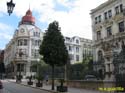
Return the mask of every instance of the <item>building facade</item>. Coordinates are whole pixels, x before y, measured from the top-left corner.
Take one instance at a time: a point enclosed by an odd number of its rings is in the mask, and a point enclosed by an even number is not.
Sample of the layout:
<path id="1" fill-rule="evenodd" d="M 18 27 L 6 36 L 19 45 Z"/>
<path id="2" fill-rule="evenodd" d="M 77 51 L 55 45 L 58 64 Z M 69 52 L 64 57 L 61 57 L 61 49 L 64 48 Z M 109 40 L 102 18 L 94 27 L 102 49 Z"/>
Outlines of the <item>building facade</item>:
<path id="1" fill-rule="evenodd" d="M 39 47 L 42 41 L 44 34 L 35 24 L 35 19 L 32 15 L 31 9 L 26 12 L 26 15 L 22 17 L 21 21 L 19 23 L 18 29 L 16 29 L 12 38 L 8 44 L 7 44 L 5 48 L 4 61 L 6 69 L 7 76 L 9 77 L 13 77 L 17 75 L 28 76 L 33 75 L 36 73 L 31 70 L 31 66 L 36 63 L 40 61 L 40 56 L 38 50 L 39 52 Z M 75 36 L 71 38 L 67 37 L 64 37 L 66 46 L 70 56 L 70 60 L 71 64 L 73 64 L 77 63 L 82 62 L 83 58 L 88 57 L 86 56 L 91 56 L 93 55 L 92 44 L 92 40 L 86 39 Z"/>
<path id="2" fill-rule="evenodd" d="M 41 43 L 43 36 L 43 32 L 41 32 L 41 31 L 35 24 L 35 19 L 32 15 L 32 13 L 30 9 L 26 12 L 26 15 L 22 17 L 22 19 L 19 23 L 18 29 L 15 30 L 13 37 L 10 41 L 6 46 L 5 48 L 4 61 L 6 68 L 7 76 L 12 77 L 10 76 L 15 76 L 20 74 L 24 76 L 30 76 L 30 75 L 35 73 L 31 72 L 31 65 L 39 61 L 40 57 L 38 50 L 39 50 L 39 47 Z"/>
<path id="3" fill-rule="evenodd" d="M 105 80 L 115 80 L 115 75 L 116 71 L 115 68 L 116 68 L 113 62 L 114 57 L 115 54 L 119 54 L 121 52 L 123 45 L 124 47 L 125 41 L 125 0 L 109 0 L 94 9 L 91 10 L 92 27 L 94 47 L 94 64 L 95 70 L 103 75 Z M 123 64 L 122 65 L 124 69 L 125 67 L 125 65 Z"/>
<path id="4" fill-rule="evenodd" d="M 76 36 L 75 36 L 71 38 L 69 37 L 65 37 L 65 44 L 67 48 L 70 58 L 70 63 L 73 64 L 77 63 L 81 63 L 83 59 L 84 58 L 88 56 L 92 56 L 93 54 L 92 44 L 92 40 L 87 39 L 78 37 Z"/>

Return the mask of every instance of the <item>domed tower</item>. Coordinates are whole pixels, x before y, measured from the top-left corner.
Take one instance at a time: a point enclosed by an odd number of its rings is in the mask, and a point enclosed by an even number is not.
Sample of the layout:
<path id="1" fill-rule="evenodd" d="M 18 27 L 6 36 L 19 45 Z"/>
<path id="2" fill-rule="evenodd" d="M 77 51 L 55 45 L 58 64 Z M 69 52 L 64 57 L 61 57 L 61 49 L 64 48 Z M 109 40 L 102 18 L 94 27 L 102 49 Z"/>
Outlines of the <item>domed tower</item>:
<path id="1" fill-rule="evenodd" d="M 21 22 L 20 21 L 19 25 L 23 24 L 27 24 L 34 25 L 35 23 L 35 19 L 32 15 L 32 13 L 30 9 L 26 12 L 25 16 L 23 16 Z"/>
<path id="2" fill-rule="evenodd" d="M 11 54 L 12 52 L 14 56 L 12 60 L 11 61 L 13 60 L 14 62 L 14 73 L 15 74 L 11 73 L 16 76 L 17 75 L 21 74 L 25 79 L 25 76 L 35 75 L 36 72 L 34 70 L 34 72 L 32 71 L 31 73 L 31 68 L 32 64 L 34 64 L 39 61 L 37 60 L 40 59 L 39 51 L 39 47 L 42 41 L 43 35 L 43 33 L 40 28 L 35 25 L 35 16 L 34 18 L 30 9 L 29 9 L 25 12 L 27 13 L 23 16 L 22 17 L 20 22 L 19 23 L 18 28 L 15 32 L 13 38 L 11 42 L 14 42 L 12 47 L 14 47 L 11 50 Z M 7 60 L 7 55 L 6 58 Z M 8 54 L 7 52 L 6 54 Z"/>

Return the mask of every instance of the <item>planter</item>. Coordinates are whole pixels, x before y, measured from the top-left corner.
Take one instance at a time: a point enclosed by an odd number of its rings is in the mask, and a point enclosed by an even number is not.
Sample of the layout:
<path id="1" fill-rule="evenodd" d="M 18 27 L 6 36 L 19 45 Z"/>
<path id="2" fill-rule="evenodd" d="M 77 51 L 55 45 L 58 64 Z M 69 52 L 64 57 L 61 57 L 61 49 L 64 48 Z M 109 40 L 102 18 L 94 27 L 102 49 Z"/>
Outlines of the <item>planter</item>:
<path id="1" fill-rule="evenodd" d="M 43 83 L 36 83 L 36 87 L 42 87 L 43 85 Z"/>
<path id="2" fill-rule="evenodd" d="M 68 91 L 68 87 L 66 86 L 57 86 L 57 91 L 62 92 L 67 92 Z"/>
<path id="3" fill-rule="evenodd" d="M 28 81 L 27 84 L 29 85 L 33 85 L 33 82 L 32 81 Z"/>

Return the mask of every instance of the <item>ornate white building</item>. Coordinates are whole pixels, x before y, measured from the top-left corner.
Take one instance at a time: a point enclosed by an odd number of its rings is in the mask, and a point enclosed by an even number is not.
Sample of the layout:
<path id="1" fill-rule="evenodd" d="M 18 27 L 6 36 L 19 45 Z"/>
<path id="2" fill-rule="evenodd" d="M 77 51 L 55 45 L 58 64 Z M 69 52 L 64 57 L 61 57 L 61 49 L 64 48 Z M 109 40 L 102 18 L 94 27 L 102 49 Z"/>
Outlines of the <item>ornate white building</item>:
<path id="1" fill-rule="evenodd" d="M 20 74 L 24 76 L 28 76 L 36 74 L 31 70 L 32 63 L 33 64 L 34 64 L 39 61 L 40 61 L 40 56 L 38 51 L 39 49 L 39 47 L 43 38 L 44 33 L 35 25 L 35 19 L 32 15 L 32 13 L 29 9 L 26 13 L 26 15 L 22 17 L 22 19 L 19 23 L 18 29 L 16 30 L 15 31 L 13 37 L 7 45 L 6 45 L 4 57 L 4 61 L 7 71 L 7 76 L 12 77 Z M 67 37 L 63 37 L 65 38 L 65 43 L 70 56 L 70 60 L 71 64 L 78 63 L 78 62 L 82 62 L 83 58 L 88 56 L 92 56 L 93 55 L 92 46 L 92 40 L 81 38 L 76 36 L 71 38 Z"/>
<path id="2" fill-rule="evenodd" d="M 65 37 L 65 44 L 67 48 L 70 58 L 70 63 L 73 64 L 77 63 L 81 63 L 83 59 L 84 58 L 88 56 L 92 56 L 93 55 L 92 40 L 87 39 L 78 37 L 76 36 L 75 36 L 71 38 L 69 37 Z"/>
<path id="3" fill-rule="evenodd" d="M 92 28 L 93 33 L 94 47 L 94 52 L 95 70 L 97 71 L 105 76 L 104 78 L 107 80 L 113 80 L 115 79 L 115 75 L 114 75 L 116 72 L 115 68 L 118 68 L 116 67 L 115 67 L 113 62 L 114 56 L 115 54 L 119 54 L 121 52 L 122 48 L 123 45 L 124 47 L 125 39 L 125 13 L 125 0 L 109 0 L 104 3 L 92 10 L 91 10 Z M 125 65 L 121 64 L 124 66 L 125 69 Z"/>
<path id="4" fill-rule="evenodd" d="M 39 51 L 38 53 L 39 47 L 39 46 L 41 43 L 43 36 L 43 32 L 41 32 L 41 31 L 35 24 L 35 19 L 32 15 L 32 13 L 29 8 L 29 10 L 26 13 L 26 15 L 22 17 L 22 19 L 19 23 L 18 29 L 15 32 L 12 39 L 10 41 L 6 46 L 5 51 L 4 57 L 4 61 L 7 71 L 7 75 L 11 77 L 11 76 L 15 76 L 20 74 L 19 73 L 24 76 L 28 76 L 32 74 L 31 73 L 30 66 L 36 62 L 38 62 L 40 58 Z"/>

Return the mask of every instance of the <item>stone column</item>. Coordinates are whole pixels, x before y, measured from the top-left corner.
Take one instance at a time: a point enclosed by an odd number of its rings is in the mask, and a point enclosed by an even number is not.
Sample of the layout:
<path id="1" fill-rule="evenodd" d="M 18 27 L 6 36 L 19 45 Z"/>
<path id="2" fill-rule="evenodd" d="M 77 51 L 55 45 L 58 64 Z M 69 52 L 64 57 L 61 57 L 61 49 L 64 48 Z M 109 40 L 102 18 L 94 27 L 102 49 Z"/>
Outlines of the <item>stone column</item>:
<path id="1" fill-rule="evenodd" d="M 30 72 L 31 60 L 31 47 L 32 41 L 31 43 L 31 38 L 29 38 L 28 47 L 28 55 L 26 65 L 26 76 L 30 76 Z"/>

